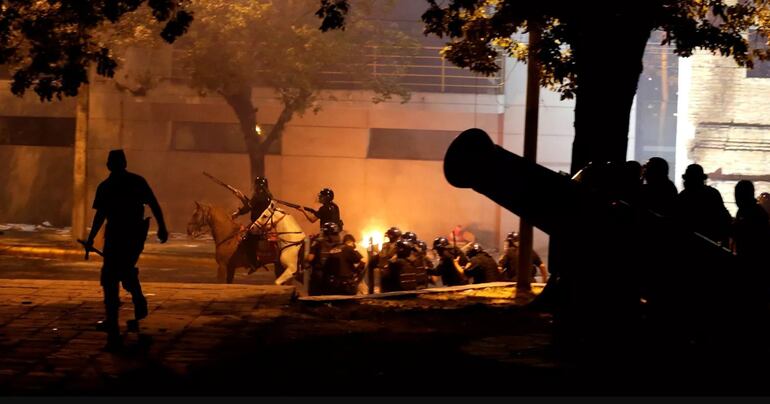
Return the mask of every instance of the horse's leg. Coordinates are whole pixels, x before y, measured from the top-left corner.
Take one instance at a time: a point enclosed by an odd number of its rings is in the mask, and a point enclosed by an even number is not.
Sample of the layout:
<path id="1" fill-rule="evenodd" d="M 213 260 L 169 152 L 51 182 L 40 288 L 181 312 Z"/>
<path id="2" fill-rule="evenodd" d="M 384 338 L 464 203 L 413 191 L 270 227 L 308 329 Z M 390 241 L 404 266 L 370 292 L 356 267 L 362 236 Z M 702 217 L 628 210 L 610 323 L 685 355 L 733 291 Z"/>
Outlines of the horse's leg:
<path id="1" fill-rule="evenodd" d="M 227 265 L 223 263 L 219 263 L 221 264 L 218 264 L 217 273 L 217 279 L 218 283 L 225 283 L 226 281 L 227 269 Z"/>
<path id="2" fill-rule="evenodd" d="M 235 271 L 237 266 L 232 264 L 227 265 L 226 270 L 226 283 L 231 284 L 233 283 Z"/>
<path id="3" fill-rule="evenodd" d="M 276 279 L 275 284 L 277 285 L 281 285 L 292 279 L 297 270 L 297 254 L 299 249 L 298 246 L 293 246 L 284 249 L 280 255 L 280 262 L 285 269 L 280 276 Z"/>

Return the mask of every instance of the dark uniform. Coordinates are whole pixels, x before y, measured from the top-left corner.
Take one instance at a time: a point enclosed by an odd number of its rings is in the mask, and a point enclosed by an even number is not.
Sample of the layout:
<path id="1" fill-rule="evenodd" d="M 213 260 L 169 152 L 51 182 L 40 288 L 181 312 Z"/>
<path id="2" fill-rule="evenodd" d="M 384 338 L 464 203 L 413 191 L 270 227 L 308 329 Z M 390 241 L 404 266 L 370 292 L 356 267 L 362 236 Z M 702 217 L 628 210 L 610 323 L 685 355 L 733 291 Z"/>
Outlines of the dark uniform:
<path id="1" fill-rule="evenodd" d="M 325 283 L 328 285 L 328 293 L 334 294 L 353 295 L 357 294 L 357 289 L 360 278 L 359 263 L 363 260 L 361 254 L 352 247 L 343 243 L 339 243 L 332 246 L 328 252 L 324 266 L 323 273 L 327 278 Z"/>
<path id="2" fill-rule="evenodd" d="M 505 252 L 499 261 L 499 265 L 502 269 L 502 279 L 515 281 L 517 277 L 519 265 L 519 249 L 520 248 L 514 246 L 506 248 Z M 531 256 L 533 265 L 530 270 L 532 281 L 537 274 L 537 268 L 544 264 L 541 258 L 534 249 Z"/>
<path id="3" fill-rule="evenodd" d="M 434 242 L 434 247 L 439 257 L 439 261 L 436 267 L 427 272 L 433 276 L 441 276 L 443 286 L 450 286 L 463 285 L 467 284 L 467 280 L 464 275 L 460 274 L 457 270 L 454 264 L 454 259 L 460 256 L 459 263 L 462 268 L 469 262 L 463 251 L 455 246 L 449 246 L 448 241 L 442 237 L 438 237 Z"/>
<path id="4" fill-rule="evenodd" d="M 387 292 L 409 290 L 415 290 L 417 287 L 417 272 L 414 266 L 408 258 L 413 249 L 410 241 L 404 240 L 399 240 L 396 247 L 397 251 L 396 259 L 388 262 L 382 271 L 381 280 L 381 292 Z"/>
<path id="5" fill-rule="evenodd" d="M 427 287 L 428 283 L 429 271 L 433 269 L 433 264 L 427 256 L 427 247 L 424 242 L 418 240 L 412 253 L 408 259 L 415 268 L 418 275 L 417 284 L 418 289 Z"/>
<path id="6" fill-rule="evenodd" d="M 322 228 L 322 235 L 313 240 L 310 249 L 310 262 L 311 270 L 308 294 L 312 295 L 329 294 L 331 289 L 329 279 L 337 271 L 329 266 L 327 262 L 334 248 L 338 248 L 341 244 L 339 238 L 339 231 L 335 223 L 326 223 Z"/>
<path id="7" fill-rule="evenodd" d="M 377 261 L 377 267 L 381 269 L 385 268 L 390 260 L 397 255 L 397 243 L 401 238 L 401 231 L 396 227 L 392 227 L 386 231 L 385 236 L 389 241 L 383 243 L 376 257 Z"/>
<path id="8" fill-rule="evenodd" d="M 482 251 L 470 258 L 470 266 L 464 272 L 466 276 L 472 278 L 474 284 L 501 281 L 501 276 L 497 264 L 493 258 L 488 254 L 486 252 Z"/>
<path id="9" fill-rule="evenodd" d="M 136 264 L 143 249 L 149 227 L 149 218 L 144 218 L 144 205 L 149 205 L 158 223 L 158 236 L 162 243 L 167 240 L 167 232 L 160 207 L 151 189 L 143 177 L 125 170 L 126 164 L 125 156 L 121 150 L 112 150 L 109 155 L 107 165 L 111 172 L 110 176 L 98 185 L 92 207 L 97 211 L 87 244 L 91 245 L 104 220 L 107 221 L 105 229 L 104 259 L 101 271 L 100 282 L 103 289 L 106 316 L 104 325 L 111 337 L 119 337 L 118 310 L 120 304 L 119 289 L 120 284 L 131 294 L 135 312 L 135 321 L 146 317 L 148 313 L 147 301 L 142 292 Z"/>
<path id="10" fill-rule="evenodd" d="M 255 177 L 255 190 L 247 204 L 245 204 L 232 214 L 233 218 L 249 213 L 253 224 L 269 206 L 272 201 L 272 195 L 269 190 L 267 179 L 262 177 Z M 260 249 L 260 247 L 267 248 L 267 246 L 260 246 L 260 242 L 267 242 L 258 235 L 247 232 L 238 247 L 243 250 L 248 259 L 251 266 L 251 272 L 261 265 L 262 265 L 257 258 L 257 253 Z"/>
<path id="11" fill-rule="evenodd" d="M 319 221 L 321 229 L 325 223 L 331 222 L 336 224 L 341 232 L 343 229 L 343 222 L 341 218 L 339 207 L 333 202 L 334 192 L 328 188 L 323 188 L 318 195 L 318 201 L 322 203 L 322 206 L 317 210 L 307 208 L 303 208 L 315 216 Z"/>

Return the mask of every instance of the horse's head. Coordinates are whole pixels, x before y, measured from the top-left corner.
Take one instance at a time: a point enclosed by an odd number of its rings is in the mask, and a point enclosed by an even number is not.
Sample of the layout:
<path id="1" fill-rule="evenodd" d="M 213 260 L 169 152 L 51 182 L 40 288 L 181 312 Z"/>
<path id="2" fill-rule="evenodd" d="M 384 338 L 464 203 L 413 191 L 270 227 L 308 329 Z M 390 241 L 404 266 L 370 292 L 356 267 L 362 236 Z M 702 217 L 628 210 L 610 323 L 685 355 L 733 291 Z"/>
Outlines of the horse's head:
<path id="1" fill-rule="evenodd" d="M 253 224 L 261 231 L 267 231 L 272 229 L 273 223 L 279 219 L 279 217 L 283 216 L 283 212 L 276 208 L 275 202 L 271 201 L 269 205 L 262 213 L 259 217 Z"/>
<path id="2" fill-rule="evenodd" d="M 206 205 L 203 205 L 196 201 L 195 202 L 195 208 L 192 216 L 187 226 L 187 233 L 190 237 L 196 238 L 204 232 L 205 228 L 209 226 L 209 220 L 210 207 Z"/>

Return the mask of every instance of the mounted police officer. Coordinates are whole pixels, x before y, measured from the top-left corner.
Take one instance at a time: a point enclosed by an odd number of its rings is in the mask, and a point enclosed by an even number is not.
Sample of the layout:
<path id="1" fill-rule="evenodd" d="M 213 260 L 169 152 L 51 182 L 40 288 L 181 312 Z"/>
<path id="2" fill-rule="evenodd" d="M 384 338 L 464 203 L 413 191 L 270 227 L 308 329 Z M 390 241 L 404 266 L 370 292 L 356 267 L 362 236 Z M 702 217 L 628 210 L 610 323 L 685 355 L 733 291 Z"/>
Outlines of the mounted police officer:
<path id="1" fill-rule="evenodd" d="M 251 198 L 241 207 L 230 215 L 234 219 L 249 212 L 251 221 L 253 224 L 260 216 L 271 204 L 273 197 L 268 187 L 268 181 L 266 177 L 257 176 L 254 181 L 254 191 Z M 263 239 L 251 227 L 244 235 L 239 246 L 245 250 L 245 254 L 248 258 L 250 266 L 250 273 L 254 272 L 258 267 L 262 265 L 257 258 L 257 252 L 259 248 L 259 241 Z"/>
<path id="2" fill-rule="evenodd" d="M 334 196 L 334 192 L 329 188 L 323 188 L 319 193 L 317 199 L 322 205 L 317 211 L 303 206 L 301 209 L 306 218 L 312 223 L 320 220 L 320 225 L 322 228 L 324 224 L 330 222 L 336 223 L 341 232 L 343 229 L 343 222 L 340 217 L 340 211 L 338 206 L 333 202 Z"/>
<path id="3" fill-rule="evenodd" d="M 138 277 L 138 270 L 135 266 L 143 249 L 149 226 L 149 218 L 144 218 L 144 204 L 149 206 L 158 223 L 157 238 L 163 243 L 167 242 L 168 234 L 161 209 L 150 187 L 144 178 L 126 170 L 127 162 L 123 150 L 111 150 L 108 155 L 107 166 L 110 171 L 109 177 L 100 183 L 96 190 L 93 206 L 96 211 L 90 233 L 84 244 L 87 249 L 92 249 L 94 239 L 106 219 L 104 258 L 101 274 L 101 285 L 103 289 L 106 318 L 100 325 L 108 334 L 108 346 L 114 347 L 121 342 L 118 321 L 118 315 L 120 303 L 119 288 L 120 284 L 131 294 L 136 318 L 127 322 L 130 328 L 138 327 L 138 321 L 146 317 L 148 313 L 147 301 L 142 292 Z"/>

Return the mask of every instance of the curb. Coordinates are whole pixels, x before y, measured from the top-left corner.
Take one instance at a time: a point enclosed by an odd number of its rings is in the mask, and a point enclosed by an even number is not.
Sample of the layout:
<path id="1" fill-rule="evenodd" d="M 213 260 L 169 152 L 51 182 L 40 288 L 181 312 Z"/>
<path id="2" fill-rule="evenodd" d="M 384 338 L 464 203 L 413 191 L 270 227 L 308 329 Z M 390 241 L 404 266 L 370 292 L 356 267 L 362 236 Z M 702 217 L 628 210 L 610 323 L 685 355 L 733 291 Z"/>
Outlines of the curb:
<path id="1" fill-rule="evenodd" d="M 371 294 L 349 295 L 329 295 L 307 296 L 299 297 L 298 300 L 305 302 L 322 302 L 363 300 L 397 297 L 410 297 L 425 294 L 450 293 L 455 293 L 470 290 L 474 290 L 494 288 L 515 288 L 517 282 L 488 282 L 489 283 L 452 286 L 428 288 L 415 290 L 384 292 Z M 545 283 L 539 283 L 533 282 L 530 286 L 541 288 L 545 286 Z"/>
<path id="2" fill-rule="evenodd" d="M 24 257 L 45 258 L 60 259 L 72 261 L 80 261 L 84 260 L 84 251 L 80 249 L 63 248 L 0 244 L 0 255 Z M 145 252 L 140 256 L 139 263 L 167 263 L 171 258 L 177 263 L 200 266 L 211 266 L 215 268 L 217 265 L 212 252 L 212 258 L 202 258 L 178 256 L 170 254 L 149 253 Z M 102 257 L 95 253 L 90 253 L 90 259 L 99 262 L 103 261 Z"/>

